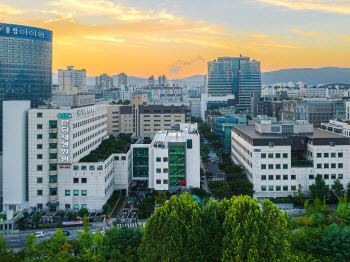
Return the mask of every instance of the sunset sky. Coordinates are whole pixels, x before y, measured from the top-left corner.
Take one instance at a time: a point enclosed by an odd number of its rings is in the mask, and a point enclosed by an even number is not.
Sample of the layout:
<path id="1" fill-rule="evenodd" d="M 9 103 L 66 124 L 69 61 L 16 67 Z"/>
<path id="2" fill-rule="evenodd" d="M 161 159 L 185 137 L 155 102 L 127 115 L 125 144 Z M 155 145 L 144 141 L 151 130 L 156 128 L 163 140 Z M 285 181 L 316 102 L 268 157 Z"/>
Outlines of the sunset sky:
<path id="1" fill-rule="evenodd" d="M 124 72 L 129 75 L 147 77 L 151 75 L 165 74 L 171 79 L 207 73 L 207 62 L 221 56 L 236 56 L 242 54 L 261 61 L 262 71 L 269 71 L 286 68 L 312 67 L 316 68 L 329 66 L 350 67 L 350 0 L 141 0 L 4 0 L 0 0 L 0 22 L 21 24 L 40 27 L 52 30 L 54 35 L 53 46 L 53 70 L 62 69 L 69 65 L 74 65 L 78 69 L 85 68 L 90 76 L 106 73 L 112 75 Z"/>

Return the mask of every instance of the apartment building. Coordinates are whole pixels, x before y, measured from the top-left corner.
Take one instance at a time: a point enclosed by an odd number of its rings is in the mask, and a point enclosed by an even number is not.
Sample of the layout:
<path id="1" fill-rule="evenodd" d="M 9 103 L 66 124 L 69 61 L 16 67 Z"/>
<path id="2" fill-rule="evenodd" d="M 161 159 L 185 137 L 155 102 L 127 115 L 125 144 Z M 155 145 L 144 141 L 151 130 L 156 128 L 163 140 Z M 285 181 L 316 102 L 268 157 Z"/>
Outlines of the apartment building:
<path id="1" fill-rule="evenodd" d="M 253 196 L 258 199 L 282 197 L 286 197 L 293 194 L 297 189 L 299 184 L 303 187 L 303 191 L 308 195 L 310 187 L 314 182 L 317 175 L 322 175 L 328 187 L 331 187 L 335 179 L 340 179 L 345 187 L 350 180 L 349 164 L 350 150 L 349 138 L 338 134 L 334 134 L 320 129 L 313 128 L 313 126 L 304 122 L 287 122 L 273 123 L 270 121 L 261 121 L 254 125 L 240 126 L 238 125 L 232 126 L 231 139 L 231 157 L 234 163 L 241 165 L 246 171 L 248 179 L 253 183 L 255 192 Z"/>
<path id="2" fill-rule="evenodd" d="M 133 123 L 132 106 L 114 105 L 108 105 L 107 108 L 107 133 L 117 135 L 121 133 L 133 133 Z"/>

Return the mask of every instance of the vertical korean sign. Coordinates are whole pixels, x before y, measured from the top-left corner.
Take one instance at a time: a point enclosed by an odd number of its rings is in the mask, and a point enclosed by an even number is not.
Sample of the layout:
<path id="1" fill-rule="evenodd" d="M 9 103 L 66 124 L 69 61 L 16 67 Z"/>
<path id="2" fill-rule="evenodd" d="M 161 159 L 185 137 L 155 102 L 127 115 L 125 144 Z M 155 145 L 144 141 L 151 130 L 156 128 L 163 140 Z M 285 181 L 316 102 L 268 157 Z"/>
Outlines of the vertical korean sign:
<path id="1" fill-rule="evenodd" d="M 61 168 L 69 168 L 71 164 L 69 162 L 69 132 L 70 130 L 69 123 L 72 116 L 70 113 L 59 113 L 58 116 L 60 123 L 61 121 L 60 138 L 60 152 L 61 154 L 59 166 Z"/>

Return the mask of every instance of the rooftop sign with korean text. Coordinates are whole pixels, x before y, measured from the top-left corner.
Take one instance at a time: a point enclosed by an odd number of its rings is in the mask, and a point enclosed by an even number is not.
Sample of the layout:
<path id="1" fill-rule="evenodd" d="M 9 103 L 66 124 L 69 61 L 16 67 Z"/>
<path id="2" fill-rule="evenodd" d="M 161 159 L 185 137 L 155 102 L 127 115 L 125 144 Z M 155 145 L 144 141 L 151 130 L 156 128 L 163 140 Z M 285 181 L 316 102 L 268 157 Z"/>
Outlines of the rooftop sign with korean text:
<path id="1" fill-rule="evenodd" d="M 39 28 L 20 25 L 10 24 L 0 23 L 0 36 L 3 37 L 8 37 L 23 38 L 42 41 L 51 42 L 52 42 L 52 31 L 44 29 Z"/>

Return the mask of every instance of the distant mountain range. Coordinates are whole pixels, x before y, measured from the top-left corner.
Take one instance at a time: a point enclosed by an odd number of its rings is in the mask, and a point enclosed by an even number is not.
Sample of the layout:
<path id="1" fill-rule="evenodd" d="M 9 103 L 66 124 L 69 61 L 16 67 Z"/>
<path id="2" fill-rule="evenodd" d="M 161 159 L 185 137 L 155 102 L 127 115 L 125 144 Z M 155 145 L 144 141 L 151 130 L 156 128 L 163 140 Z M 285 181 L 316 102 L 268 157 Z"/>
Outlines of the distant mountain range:
<path id="1" fill-rule="evenodd" d="M 327 85 L 333 83 L 337 83 L 350 84 L 350 68 L 326 67 L 317 69 L 309 68 L 285 69 L 262 73 L 262 85 L 271 85 L 279 83 L 287 83 L 291 81 L 295 84 L 300 81 L 308 85 Z M 199 86 L 204 84 L 204 75 L 194 75 L 189 77 L 178 79 L 168 80 L 170 85 L 177 85 L 181 86 L 185 84 L 188 86 Z M 134 76 L 128 76 L 128 84 L 133 85 L 140 86 L 147 85 L 147 78 L 138 77 Z M 87 76 L 87 80 L 86 81 L 88 86 L 95 86 L 95 77 L 91 76 Z M 58 80 L 57 73 L 53 73 L 53 84 L 57 84 Z M 117 75 L 113 75 L 114 82 L 117 83 Z"/>
<path id="2" fill-rule="evenodd" d="M 326 85 L 330 83 L 350 83 L 350 68 L 326 67 L 322 68 L 315 69 L 311 68 L 285 69 L 280 70 L 262 73 L 262 85 L 272 85 L 278 83 L 291 81 L 295 84 L 300 81 L 308 85 Z"/>

